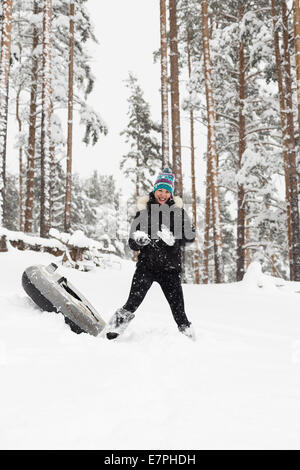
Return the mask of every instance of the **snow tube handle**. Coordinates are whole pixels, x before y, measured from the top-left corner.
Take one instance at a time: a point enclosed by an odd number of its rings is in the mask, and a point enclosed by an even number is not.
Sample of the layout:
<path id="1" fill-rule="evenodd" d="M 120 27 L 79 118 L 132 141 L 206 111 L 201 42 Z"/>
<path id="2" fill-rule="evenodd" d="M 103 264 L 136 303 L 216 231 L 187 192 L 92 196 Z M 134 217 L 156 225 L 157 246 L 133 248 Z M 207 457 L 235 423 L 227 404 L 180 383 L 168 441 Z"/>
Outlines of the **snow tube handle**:
<path id="1" fill-rule="evenodd" d="M 57 281 L 58 283 L 59 284 L 65 283 L 67 286 L 67 279 L 65 277 L 62 277 Z"/>
<path id="2" fill-rule="evenodd" d="M 46 267 L 46 270 L 50 273 L 51 273 L 55 272 L 58 267 L 55 263 L 52 263 Z"/>

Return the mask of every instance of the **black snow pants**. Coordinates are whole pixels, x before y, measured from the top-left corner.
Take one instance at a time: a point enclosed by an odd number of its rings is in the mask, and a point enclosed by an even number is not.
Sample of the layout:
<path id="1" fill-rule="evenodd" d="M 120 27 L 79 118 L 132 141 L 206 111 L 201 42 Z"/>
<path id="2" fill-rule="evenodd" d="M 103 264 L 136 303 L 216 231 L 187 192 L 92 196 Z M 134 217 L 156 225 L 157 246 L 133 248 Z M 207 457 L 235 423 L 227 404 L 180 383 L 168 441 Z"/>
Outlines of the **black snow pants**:
<path id="1" fill-rule="evenodd" d="M 190 324 L 185 313 L 183 293 L 181 284 L 180 273 L 178 272 L 167 271 L 153 272 L 137 267 L 133 277 L 130 293 L 127 301 L 123 307 L 126 310 L 134 313 L 144 299 L 146 294 L 154 281 L 158 282 L 170 306 L 174 319 L 178 326 L 189 326 Z"/>

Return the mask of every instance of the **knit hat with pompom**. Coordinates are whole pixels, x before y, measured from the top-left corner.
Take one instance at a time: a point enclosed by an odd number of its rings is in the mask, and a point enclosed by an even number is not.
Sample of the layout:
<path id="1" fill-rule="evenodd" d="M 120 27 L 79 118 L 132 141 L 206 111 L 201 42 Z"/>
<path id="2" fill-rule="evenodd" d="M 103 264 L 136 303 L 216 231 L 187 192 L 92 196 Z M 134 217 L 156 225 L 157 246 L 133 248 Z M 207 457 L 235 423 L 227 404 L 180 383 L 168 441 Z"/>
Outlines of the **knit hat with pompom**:
<path id="1" fill-rule="evenodd" d="M 158 176 L 154 184 L 154 187 L 153 192 L 154 192 L 159 189 L 163 188 L 167 190 L 171 193 L 171 197 L 173 196 L 174 186 L 175 177 L 170 168 L 166 167 L 162 171 Z"/>

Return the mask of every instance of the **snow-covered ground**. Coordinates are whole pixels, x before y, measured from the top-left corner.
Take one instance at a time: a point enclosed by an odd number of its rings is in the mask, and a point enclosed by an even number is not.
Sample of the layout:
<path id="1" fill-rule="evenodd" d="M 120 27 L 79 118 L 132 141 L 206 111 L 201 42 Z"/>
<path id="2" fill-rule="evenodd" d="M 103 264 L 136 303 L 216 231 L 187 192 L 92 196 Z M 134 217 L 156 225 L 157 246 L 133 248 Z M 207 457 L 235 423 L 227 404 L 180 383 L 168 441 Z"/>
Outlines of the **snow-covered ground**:
<path id="1" fill-rule="evenodd" d="M 66 326 L 61 315 L 40 312 L 22 290 L 21 276 L 24 269 L 33 264 L 47 264 L 55 259 L 51 255 L 12 250 L 0 256 L 0 449 L 165 449 L 300 448 L 300 284 L 286 283 L 280 287 L 275 286 L 273 279 L 258 275 L 258 265 L 253 265 L 245 282 L 225 285 L 184 285 L 186 311 L 196 330 L 197 341 L 193 342 L 179 333 L 158 284 L 154 284 L 123 337 L 116 341 L 75 334 Z M 120 268 L 100 269 L 85 273 L 65 268 L 59 269 L 92 303 L 106 320 L 126 301 L 134 268 L 132 262 L 122 262 Z"/>

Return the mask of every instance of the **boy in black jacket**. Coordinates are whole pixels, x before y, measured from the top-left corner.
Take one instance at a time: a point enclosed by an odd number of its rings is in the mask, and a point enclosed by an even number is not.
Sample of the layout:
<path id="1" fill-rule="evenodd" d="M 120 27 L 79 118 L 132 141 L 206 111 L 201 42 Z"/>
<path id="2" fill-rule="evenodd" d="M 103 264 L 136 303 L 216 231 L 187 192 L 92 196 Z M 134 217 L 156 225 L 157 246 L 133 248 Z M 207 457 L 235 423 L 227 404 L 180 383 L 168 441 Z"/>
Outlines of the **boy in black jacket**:
<path id="1" fill-rule="evenodd" d="M 130 229 L 129 245 L 132 250 L 139 251 L 138 260 L 128 299 L 124 306 L 118 309 L 111 319 L 106 329 L 106 335 L 108 339 L 114 339 L 120 335 L 134 317 L 134 313 L 139 306 L 154 281 L 159 283 L 170 306 L 174 319 L 178 325 L 179 331 L 192 339 L 195 337 L 191 324 L 188 320 L 185 312 L 183 294 L 180 277 L 181 271 L 181 247 L 186 243 L 194 241 L 195 237 L 195 232 L 183 207 L 182 199 L 178 197 L 173 198 L 174 176 L 169 168 L 165 168 L 159 175 L 154 185 L 153 191 L 147 196 L 140 198 L 137 203 L 138 211 Z"/>

